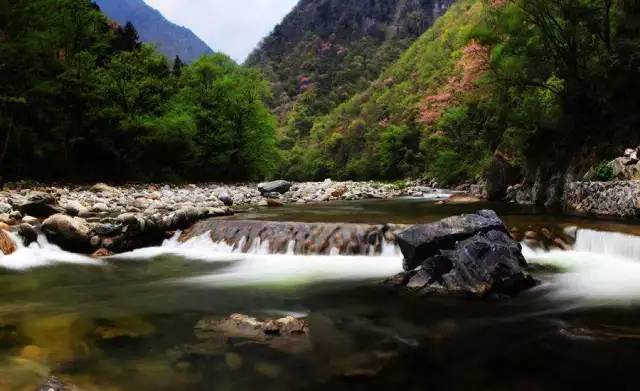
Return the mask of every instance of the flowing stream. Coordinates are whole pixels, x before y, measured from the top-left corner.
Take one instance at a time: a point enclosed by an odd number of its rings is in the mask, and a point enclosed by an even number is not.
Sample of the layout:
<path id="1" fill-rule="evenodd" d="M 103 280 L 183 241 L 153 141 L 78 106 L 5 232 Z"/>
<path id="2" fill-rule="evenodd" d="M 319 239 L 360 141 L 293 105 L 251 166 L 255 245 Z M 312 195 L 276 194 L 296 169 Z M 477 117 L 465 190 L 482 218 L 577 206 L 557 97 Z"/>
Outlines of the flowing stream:
<path id="1" fill-rule="evenodd" d="M 294 232 L 289 237 L 251 234 L 252 231 L 237 231 L 237 216 L 221 226 L 235 224 L 234 232 L 250 233 L 215 241 L 208 227 L 179 242 L 180 232 L 162 245 L 100 260 L 64 252 L 42 237 L 28 248 L 21 246 L 13 255 L 0 257 L 0 390 L 32 389 L 52 373 L 87 390 L 409 389 L 532 389 L 532 390 L 591 388 L 599 385 L 623 390 L 635 383 L 635 358 L 640 347 L 640 238 L 636 234 L 637 226 L 616 221 L 578 219 L 531 208 L 485 205 L 440 206 L 426 199 L 339 203 L 307 207 L 257 210 L 238 217 L 246 220 L 315 221 L 330 225 L 313 225 L 314 232 L 331 232 L 323 240 L 302 245 L 306 232 L 286 226 L 277 232 Z M 508 225 L 579 226 L 573 251 L 522 249 L 542 285 L 507 301 L 396 297 L 377 283 L 401 271 L 401 254 L 395 245 L 384 238 L 385 229 L 361 224 L 428 222 L 449 215 L 490 206 L 498 209 Z M 222 318 L 238 312 L 265 319 L 291 315 L 304 318 L 310 327 L 309 342 L 303 348 L 291 349 L 234 338 L 222 347 L 201 339 L 193 327 L 201 318 Z M 360 247 L 345 247 L 342 236 L 362 237 L 367 242 Z"/>

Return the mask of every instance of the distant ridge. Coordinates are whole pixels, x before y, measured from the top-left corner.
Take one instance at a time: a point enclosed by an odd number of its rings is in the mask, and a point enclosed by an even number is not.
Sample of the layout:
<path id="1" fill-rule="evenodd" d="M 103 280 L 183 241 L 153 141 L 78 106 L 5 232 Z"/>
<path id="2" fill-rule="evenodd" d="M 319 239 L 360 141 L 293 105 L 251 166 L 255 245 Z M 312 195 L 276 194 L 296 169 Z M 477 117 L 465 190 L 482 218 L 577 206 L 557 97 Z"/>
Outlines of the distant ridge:
<path id="1" fill-rule="evenodd" d="M 194 34 L 191 30 L 168 21 L 160 12 L 146 4 L 143 0 L 93 0 L 107 16 L 123 25 L 128 21 L 132 22 L 139 33 L 140 39 L 144 42 L 155 44 L 159 50 L 172 60 L 177 54 L 184 62 L 191 62 L 202 55 L 214 53 L 212 49 Z"/>

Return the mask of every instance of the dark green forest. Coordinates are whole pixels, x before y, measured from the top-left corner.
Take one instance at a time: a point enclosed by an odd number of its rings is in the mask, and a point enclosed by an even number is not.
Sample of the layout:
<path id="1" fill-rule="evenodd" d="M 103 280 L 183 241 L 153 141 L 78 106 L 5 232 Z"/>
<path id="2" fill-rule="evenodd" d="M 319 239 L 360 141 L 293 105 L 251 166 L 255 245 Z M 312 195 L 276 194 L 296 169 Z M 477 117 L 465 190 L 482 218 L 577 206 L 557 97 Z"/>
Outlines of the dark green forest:
<path id="1" fill-rule="evenodd" d="M 106 19 L 96 6 L 87 0 L 0 0 L 0 149 L 1 174 L 7 179 L 26 178 L 45 180 L 186 180 L 243 180 L 266 177 L 273 171 L 277 157 L 274 119 L 262 101 L 269 95 L 269 87 L 257 71 L 239 66 L 222 54 L 206 56 L 187 66 L 178 59 L 170 62 L 151 47 L 140 43 L 134 26 L 128 24 L 122 27 Z"/>
<path id="2" fill-rule="evenodd" d="M 570 172 L 579 174 L 640 140 L 640 1 L 631 0 L 458 0 L 432 25 L 434 1 L 413 2 L 415 8 L 401 8 L 398 2 L 367 2 L 376 6 L 358 8 L 356 3 L 302 1 L 253 54 L 246 65 L 239 65 L 222 54 L 205 56 L 191 64 L 161 56 L 154 48 L 140 43 L 133 25 L 120 26 L 108 20 L 90 0 L 0 0 L 0 174 L 8 179 L 145 181 L 250 180 L 280 176 L 295 180 L 433 178 L 446 185 L 482 180 L 496 153 L 520 170 L 523 176 Z"/>

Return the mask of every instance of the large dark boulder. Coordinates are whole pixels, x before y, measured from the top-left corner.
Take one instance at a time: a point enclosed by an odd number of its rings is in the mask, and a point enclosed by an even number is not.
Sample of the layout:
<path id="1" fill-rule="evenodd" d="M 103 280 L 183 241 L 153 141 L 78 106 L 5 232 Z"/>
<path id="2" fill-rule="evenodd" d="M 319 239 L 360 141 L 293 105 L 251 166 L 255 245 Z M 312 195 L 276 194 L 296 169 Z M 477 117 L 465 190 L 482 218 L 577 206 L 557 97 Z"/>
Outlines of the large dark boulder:
<path id="1" fill-rule="evenodd" d="M 535 281 L 526 271 L 527 264 L 522 254 L 520 244 L 512 239 L 502 222 L 493 211 L 484 210 L 472 215 L 455 216 L 433 224 L 411 227 L 397 236 L 405 259 L 405 272 L 390 280 L 390 284 L 413 293 L 421 295 L 453 295 L 484 296 L 491 294 L 503 294 L 512 295 L 535 285 Z M 407 244 L 407 237 L 411 238 L 411 244 Z"/>
<path id="2" fill-rule="evenodd" d="M 493 210 L 482 210 L 477 213 L 450 217 L 431 224 L 415 225 L 399 233 L 396 238 L 404 256 L 403 268 L 407 271 L 415 269 L 428 258 L 436 254 L 442 249 L 451 249 L 458 242 L 480 233 L 485 233 L 491 231 L 499 231 L 507 233 L 507 228 Z"/>
<path id="3" fill-rule="evenodd" d="M 278 193 L 283 194 L 289 191 L 292 185 L 290 182 L 283 180 L 278 180 L 276 181 L 261 183 L 258 185 L 258 189 L 261 194 Z"/>
<path id="4" fill-rule="evenodd" d="M 33 192 L 28 195 L 26 199 L 17 201 L 13 206 L 17 209 L 24 215 L 28 215 L 36 217 L 45 218 L 55 214 L 62 213 L 65 211 L 59 204 L 55 196 L 44 192 Z"/>

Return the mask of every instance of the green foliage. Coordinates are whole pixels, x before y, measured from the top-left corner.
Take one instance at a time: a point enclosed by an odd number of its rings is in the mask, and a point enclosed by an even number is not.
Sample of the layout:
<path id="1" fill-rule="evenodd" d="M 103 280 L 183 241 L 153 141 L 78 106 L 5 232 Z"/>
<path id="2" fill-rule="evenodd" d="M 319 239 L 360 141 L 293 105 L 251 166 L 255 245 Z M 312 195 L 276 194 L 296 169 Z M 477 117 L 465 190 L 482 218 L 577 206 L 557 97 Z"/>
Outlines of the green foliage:
<path id="1" fill-rule="evenodd" d="M 0 122 L 7 131 L 0 140 L 0 162 L 3 174 L 10 178 L 93 180 L 150 180 L 209 179 L 240 180 L 264 178 L 273 173 L 280 158 L 276 145 L 275 121 L 263 102 L 269 98 L 269 88 L 257 72 L 237 65 L 224 55 L 207 56 L 189 66 L 176 59 L 172 69 L 165 58 L 149 46 L 139 44 L 134 26 L 129 24 L 123 28 L 113 26 L 86 0 L 0 0 Z"/>
<path id="2" fill-rule="evenodd" d="M 606 161 L 603 161 L 594 168 L 593 180 L 598 181 L 607 182 L 613 180 L 614 176 L 613 169 L 610 163 Z"/>

